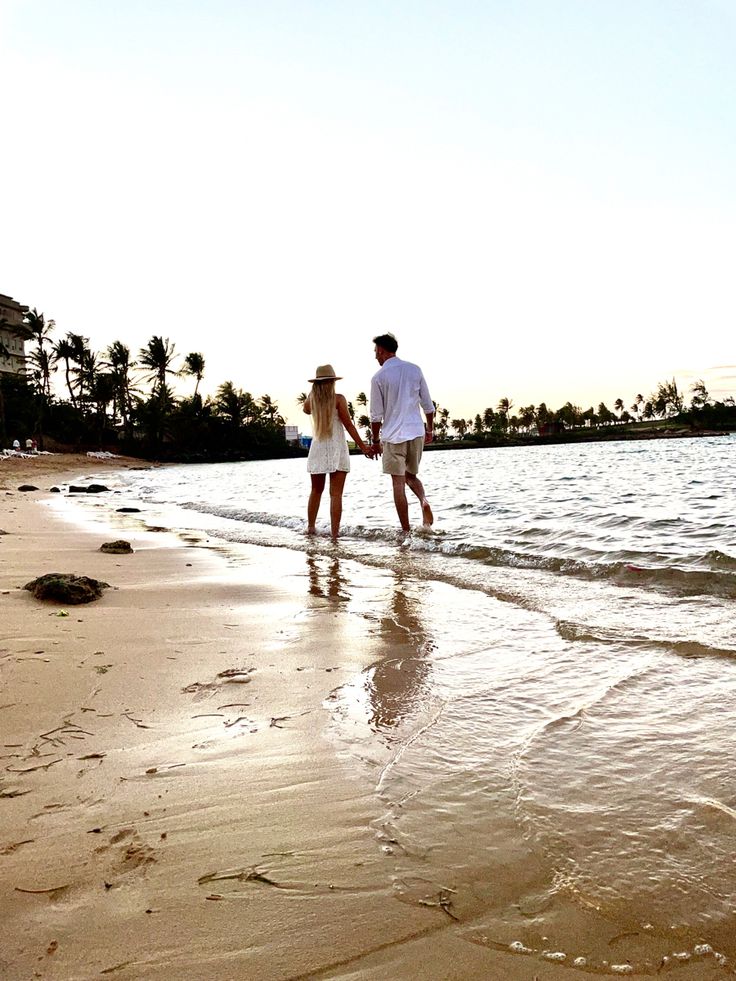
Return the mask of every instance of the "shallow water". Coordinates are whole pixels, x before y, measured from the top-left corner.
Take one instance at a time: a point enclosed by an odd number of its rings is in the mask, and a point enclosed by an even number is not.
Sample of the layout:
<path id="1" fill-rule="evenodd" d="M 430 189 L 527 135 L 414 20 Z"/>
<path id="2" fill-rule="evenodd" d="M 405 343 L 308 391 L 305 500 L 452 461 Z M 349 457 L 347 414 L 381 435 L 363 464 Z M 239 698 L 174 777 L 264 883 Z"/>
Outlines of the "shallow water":
<path id="1" fill-rule="evenodd" d="M 225 543 L 234 563 L 239 542 L 303 550 L 305 590 L 346 615 L 362 617 L 386 655 L 337 689 L 327 705 L 328 735 L 361 779 L 375 786 L 377 848 L 383 849 L 398 899 L 438 907 L 475 943 L 512 949 L 538 963 L 553 959 L 582 970 L 611 975 L 691 970 L 699 960 L 730 975 L 736 952 L 736 864 L 733 859 L 736 806 L 734 698 L 736 694 L 736 511 L 733 494 L 736 437 L 430 453 L 421 472 L 437 518 L 435 528 L 398 543 L 389 485 L 377 464 L 355 457 L 346 489 L 343 538 L 334 546 L 324 533 L 313 540 L 304 538 L 307 479 L 303 461 L 274 461 L 121 473 L 114 507 L 140 503 L 145 521 Z M 110 500 L 94 499 L 83 506 L 109 509 Z"/>

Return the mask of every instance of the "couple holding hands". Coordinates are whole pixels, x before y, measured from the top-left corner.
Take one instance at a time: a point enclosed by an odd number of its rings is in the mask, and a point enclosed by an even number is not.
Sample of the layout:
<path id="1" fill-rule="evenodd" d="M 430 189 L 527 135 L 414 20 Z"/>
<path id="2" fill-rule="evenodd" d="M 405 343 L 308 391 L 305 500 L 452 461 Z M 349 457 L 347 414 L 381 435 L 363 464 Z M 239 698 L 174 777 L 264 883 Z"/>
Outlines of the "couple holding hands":
<path id="1" fill-rule="evenodd" d="M 338 537 L 342 511 L 342 496 L 346 477 L 350 467 L 345 430 L 367 458 L 383 457 L 383 472 L 392 477 L 394 502 L 402 530 L 410 531 L 406 490 L 407 485 L 420 501 L 425 527 L 433 524 L 433 515 L 422 484 L 417 475 L 424 445 L 432 441 L 435 408 L 420 368 L 397 357 L 398 342 L 392 333 L 374 337 L 375 357 L 380 367 L 371 380 L 370 407 L 372 442 L 367 446 L 351 421 L 345 397 L 335 392 L 335 382 L 342 376 L 336 376 L 331 365 L 324 365 L 317 368 L 310 393 L 302 408 L 312 416 L 314 436 L 310 447 L 307 468 L 311 478 L 311 490 L 308 503 L 308 534 L 313 534 L 327 474 L 330 475 L 330 513 L 332 538 Z M 422 420 L 420 408 L 426 417 L 426 427 Z"/>

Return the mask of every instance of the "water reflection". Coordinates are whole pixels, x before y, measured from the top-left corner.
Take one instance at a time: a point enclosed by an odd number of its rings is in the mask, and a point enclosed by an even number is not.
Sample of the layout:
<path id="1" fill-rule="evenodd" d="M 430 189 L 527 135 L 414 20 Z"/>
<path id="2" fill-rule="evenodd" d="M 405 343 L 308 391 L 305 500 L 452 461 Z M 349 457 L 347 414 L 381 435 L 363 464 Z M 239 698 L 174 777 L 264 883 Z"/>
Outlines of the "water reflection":
<path id="1" fill-rule="evenodd" d="M 315 553 L 307 553 L 307 560 L 309 583 L 309 595 L 335 601 L 347 602 L 351 598 L 346 588 L 348 579 L 341 573 L 340 562 L 338 556 L 328 556 Z"/>
<path id="2" fill-rule="evenodd" d="M 397 575 L 392 588 L 388 609 L 380 621 L 380 634 L 388 654 L 368 670 L 366 680 L 366 691 L 368 698 L 368 723 L 375 732 L 395 728 L 408 717 L 416 715 L 424 702 L 428 700 L 432 667 L 430 659 L 434 644 L 426 629 L 421 613 L 421 600 L 416 583 L 409 582 L 401 575 Z"/>

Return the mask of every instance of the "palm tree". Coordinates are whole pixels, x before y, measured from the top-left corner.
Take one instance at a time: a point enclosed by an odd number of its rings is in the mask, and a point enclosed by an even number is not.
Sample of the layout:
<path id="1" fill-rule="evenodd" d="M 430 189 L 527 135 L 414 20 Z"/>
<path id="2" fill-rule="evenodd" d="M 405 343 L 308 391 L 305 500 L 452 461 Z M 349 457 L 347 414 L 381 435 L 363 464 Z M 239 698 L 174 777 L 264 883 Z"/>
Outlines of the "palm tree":
<path id="1" fill-rule="evenodd" d="M 531 403 L 530 405 L 523 407 L 519 410 L 519 417 L 521 425 L 528 431 L 534 423 L 536 416 L 535 406 Z"/>
<path id="2" fill-rule="evenodd" d="M 129 349 L 122 341 L 116 341 L 106 349 L 105 353 L 107 366 L 112 369 L 115 390 L 113 412 L 121 418 L 126 437 L 130 436 L 130 419 L 132 408 L 132 400 L 133 390 L 130 375 L 131 371 L 135 366 L 135 362 L 131 362 Z"/>
<path id="3" fill-rule="evenodd" d="M 620 418 L 624 408 L 624 401 L 620 398 L 616 398 L 614 405 L 614 410 L 618 413 Z"/>
<path id="4" fill-rule="evenodd" d="M 47 351 L 44 345 L 49 340 L 51 333 L 55 326 L 55 320 L 46 320 L 44 315 L 34 308 L 25 314 L 23 323 L 19 332 L 24 339 L 35 341 L 37 348 L 31 355 L 31 362 L 35 367 L 34 377 L 42 397 L 47 403 L 51 396 L 50 383 L 50 376 L 54 369 L 55 357 Z"/>
<path id="5" fill-rule="evenodd" d="M 51 388 L 50 381 L 51 375 L 55 369 L 55 358 L 52 350 L 40 347 L 30 353 L 28 360 L 32 367 L 31 376 L 39 394 L 46 404 L 51 400 Z"/>
<path id="6" fill-rule="evenodd" d="M 226 419 L 231 429 L 236 433 L 246 420 L 249 404 L 252 400 L 250 395 L 235 387 L 231 381 L 226 381 L 219 386 L 215 398 L 214 405 L 215 413 Z"/>
<path id="7" fill-rule="evenodd" d="M 447 430 L 449 423 L 449 417 L 450 413 L 447 408 L 438 408 L 439 426 L 438 424 L 440 439 L 446 439 L 447 435 Z"/>
<path id="8" fill-rule="evenodd" d="M 466 419 L 460 418 L 452 420 L 451 425 L 453 429 L 457 432 L 460 438 L 463 438 L 467 430 L 467 424 Z"/>
<path id="9" fill-rule="evenodd" d="M 167 376 L 178 374 L 172 366 L 175 355 L 175 345 L 171 343 L 169 339 L 155 334 L 139 352 L 139 364 L 147 374 L 149 379 L 154 382 L 152 394 L 162 403 L 166 397 L 170 398 L 170 393 L 167 386 Z"/>
<path id="10" fill-rule="evenodd" d="M 96 377 L 100 369 L 101 365 L 98 355 L 86 346 L 79 356 L 79 365 L 74 371 L 78 380 L 77 397 L 83 411 L 89 410 L 96 401 L 95 396 Z"/>
<path id="11" fill-rule="evenodd" d="M 71 403 L 76 408 L 76 399 L 70 376 L 70 362 L 74 357 L 74 348 L 70 340 L 68 334 L 67 337 L 59 340 L 54 346 L 53 350 L 57 361 L 63 361 L 65 370 L 65 380 Z"/>
<path id="12" fill-rule="evenodd" d="M 203 354 L 196 352 L 191 352 L 186 355 L 184 365 L 180 373 L 184 375 L 194 376 L 196 380 L 193 398 L 196 400 L 198 396 L 198 388 L 203 376 L 205 367 L 205 360 Z"/>
<path id="13" fill-rule="evenodd" d="M 49 340 L 51 333 L 55 326 L 55 321 L 51 319 L 47 321 L 44 314 L 38 312 L 35 307 L 25 314 L 22 328 L 27 340 L 34 340 L 40 349 L 43 349 L 45 342 Z"/>
<path id="14" fill-rule="evenodd" d="M 278 416 L 278 405 L 275 404 L 270 396 L 266 394 L 259 399 L 260 404 L 263 414 L 267 417 L 270 424 L 274 424 Z"/>
<path id="15" fill-rule="evenodd" d="M 498 406 L 498 411 L 502 418 L 503 429 L 508 427 L 508 419 L 510 411 L 513 405 L 512 401 L 507 396 L 500 399 Z"/>
<path id="16" fill-rule="evenodd" d="M 368 402 L 365 392 L 360 391 L 355 399 L 356 404 L 364 409 L 367 406 Z"/>
<path id="17" fill-rule="evenodd" d="M 117 380 L 114 373 L 96 370 L 93 375 L 90 396 L 96 406 L 97 433 L 99 442 L 102 443 L 106 427 L 108 406 L 116 401 Z"/>
<path id="18" fill-rule="evenodd" d="M 296 401 L 298 405 L 304 405 L 307 400 L 308 396 L 307 392 L 301 392 L 297 397 Z"/>
<path id="19" fill-rule="evenodd" d="M 167 383 L 168 376 L 178 374 L 173 367 L 175 347 L 170 340 L 155 334 L 139 352 L 139 364 L 149 380 L 153 382 L 150 403 L 148 408 L 149 432 L 156 444 L 162 444 L 173 401 L 173 394 Z"/>

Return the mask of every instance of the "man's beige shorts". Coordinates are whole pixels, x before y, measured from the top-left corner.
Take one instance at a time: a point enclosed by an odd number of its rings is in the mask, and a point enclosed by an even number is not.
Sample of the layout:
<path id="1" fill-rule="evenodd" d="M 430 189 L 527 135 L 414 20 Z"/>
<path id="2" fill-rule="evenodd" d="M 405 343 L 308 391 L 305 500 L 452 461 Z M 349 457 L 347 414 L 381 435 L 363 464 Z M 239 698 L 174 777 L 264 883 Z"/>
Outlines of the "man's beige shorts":
<path id="1" fill-rule="evenodd" d="M 419 436 L 414 439 L 398 443 L 384 443 L 382 449 L 383 473 L 393 475 L 417 474 L 422 455 L 424 443 L 424 436 Z"/>

